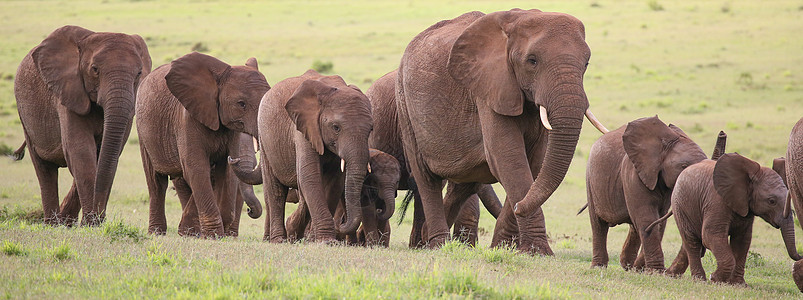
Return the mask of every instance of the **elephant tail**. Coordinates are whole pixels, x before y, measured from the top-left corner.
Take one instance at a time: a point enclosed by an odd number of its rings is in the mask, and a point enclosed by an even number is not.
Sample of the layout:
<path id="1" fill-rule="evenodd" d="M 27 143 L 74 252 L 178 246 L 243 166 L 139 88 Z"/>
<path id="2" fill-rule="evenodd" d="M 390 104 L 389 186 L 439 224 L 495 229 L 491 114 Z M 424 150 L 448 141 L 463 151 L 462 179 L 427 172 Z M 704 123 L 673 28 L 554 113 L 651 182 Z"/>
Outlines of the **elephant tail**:
<path id="1" fill-rule="evenodd" d="M 25 148 L 27 144 L 27 140 L 25 141 L 23 141 L 22 145 L 11 154 L 12 158 L 14 161 L 18 161 L 23 159 L 25 154 Z"/>
<path id="2" fill-rule="evenodd" d="M 400 207 L 401 211 L 398 220 L 397 225 L 401 225 L 404 219 L 407 210 L 414 197 L 414 195 L 417 190 L 417 186 L 415 182 L 411 176 L 408 181 L 408 190 L 404 197 Z"/>
<path id="3" fill-rule="evenodd" d="M 587 209 L 588 205 L 588 203 L 587 203 L 582 207 L 580 208 L 576 215 L 580 215 L 583 211 Z"/>
<path id="4" fill-rule="evenodd" d="M 670 210 L 662 217 L 652 223 L 645 228 L 645 232 L 649 234 L 653 228 L 653 227 L 659 223 L 666 221 L 673 213 L 672 209 L 670 207 Z"/>

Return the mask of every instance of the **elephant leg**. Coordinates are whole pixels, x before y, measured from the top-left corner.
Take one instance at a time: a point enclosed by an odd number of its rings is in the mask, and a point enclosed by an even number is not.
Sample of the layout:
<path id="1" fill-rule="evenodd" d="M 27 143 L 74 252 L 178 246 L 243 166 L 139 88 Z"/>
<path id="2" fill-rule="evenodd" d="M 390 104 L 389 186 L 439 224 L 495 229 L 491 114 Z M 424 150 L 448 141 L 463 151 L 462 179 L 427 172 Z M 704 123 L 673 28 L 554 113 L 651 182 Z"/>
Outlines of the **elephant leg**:
<path id="1" fill-rule="evenodd" d="M 188 236 L 199 237 L 201 234 L 201 227 L 196 204 L 194 199 L 192 196 L 192 191 L 186 181 L 182 178 L 173 179 L 173 184 L 182 207 L 182 215 L 179 223 L 178 230 L 179 235 L 184 236 Z"/>
<path id="2" fill-rule="evenodd" d="M 287 233 L 285 227 L 285 203 L 287 196 L 288 188 L 282 185 L 273 175 L 264 153 L 263 152 L 261 162 L 263 166 L 262 170 L 263 183 L 264 181 L 263 190 L 264 198 L 268 211 L 265 222 L 265 228 L 263 240 L 275 243 L 284 242 L 287 238 Z M 299 195 L 299 205 L 301 202 L 301 195 L 300 191 L 296 190 Z"/>
<path id="3" fill-rule="evenodd" d="M 728 235 L 716 235 L 703 233 L 703 239 L 708 241 L 711 251 L 715 257 L 717 262 L 717 268 L 711 275 L 710 279 L 714 282 L 727 282 L 733 275 L 735 269 L 736 261 L 730 245 L 728 244 Z"/>
<path id="4" fill-rule="evenodd" d="M 44 223 L 51 225 L 59 225 L 59 220 L 58 216 L 59 212 L 58 181 L 58 166 L 52 163 L 43 160 L 33 151 L 32 146 L 29 146 L 31 157 L 40 187 L 41 197 L 44 214 Z"/>
<path id="5" fill-rule="evenodd" d="M 681 276 L 685 272 L 689 265 L 689 262 L 687 254 L 685 245 L 681 245 L 681 247 L 674 261 L 667 270 L 666 274 L 671 275 L 669 276 L 677 277 Z"/>
<path id="6" fill-rule="evenodd" d="M 66 226 L 71 227 L 77 223 L 81 207 L 76 184 L 74 180 L 73 183 L 68 193 L 63 200 L 59 210 L 58 218 L 60 223 Z"/>
<path id="7" fill-rule="evenodd" d="M 411 232 L 408 247 L 413 249 L 422 248 L 425 246 L 423 232 L 423 228 L 425 223 L 425 219 L 423 207 L 423 203 L 421 201 L 421 197 L 416 187 L 413 191 L 413 220 Z M 415 187 L 414 180 L 411 176 L 410 181 L 414 182 L 409 186 Z"/>
<path id="8" fill-rule="evenodd" d="M 380 234 L 378 228 L 378 222 L 376 216 L 376 206 L 372 204 L 372 205 L 363 206 L 362 209 L 363 219 L 361 229 L 364 236 L 364 246 L 374 246 L 379 245 L 380 241 Z"/>
<path id="9" fill-rule="evenodd" d="M 735 266 L 732 275 L 729 279 L 728 282 L 732 284 L 742 285 L 746 285 L 744 278 L 744 271 L 749 248 L 751 243 L 752 231 L 752 226 L 747 226 L 746 230 L 742 232 L 733 232 L 730 239 L 731 250 L 734 256 L 735 262 Z"/>
<path id="10" fill-rule="evenodd" d="M 471 194 L 462 206 L 453 226 L 453 236 L 460 241 L 471 246 L 475 246 L 478 238 L 478 225 L 480 213 L 479 202 L 479 197 L 475 194 Z"/>
<path id="11" fill-rule="evenodd" d="M 237 232 L 231 230 L 231 225 L 234 220 L 235 210 L 237 206 L 236 201 L 237 201 L 238 181 L 231 171 L 227 162 L 224 160 L 216 162 L 212 171 L 212 182 L 216 200 L 219 210 L 224 232 L 224 236 L 237 236 Z"/>
<path id="12" fill-rule="evenodd" d="M 76 184 L 83 214 L 82 215 L 81 225 L 85 225 L 94 226 L 100 223 L 102 212 L 96 211 L 94 199 L 96 176 L 98 157 L 97 153 L 98 149 L 96 141 L 93 133 L 95 128 L 91 122 L 91 118 L 86 118 L 73 113 L 64 108 L 59 107 L 59 113 L 61 124 L 62 145 L 68 168 L 72 175 Z"/>
<path id="13" fill-rule="evenodd" d="M 239 185 L 244 185 L 241 182 L 238 186 L 236 193 L 234 212 L 234 219 L 229 227 L 229 231 L 231 234 L 231 236 L 238 236 L 239 232 L 239 223 L 245 198 L 242 187 Z"/>
<path id="14" fill-rule="evenodd" d="M 588 209 L 592 231 L 592 258 L 591 267 L 607 267 L 609 260 L 607 249 L 607 236 L 609 229 L 608 223 L 604 221 L 597 216 L 593 207 L 591 205 Z"/>
<path id="15" fill-rule="evenodd" d="M 643 255 L 640 254 L 641 240 L 637 231 L 635 227 L 631 224 L 629 227 L 629 231 L 626 239 L 623 246 L 620 256 L 620 264 L 624 270 L 629 270 L 635 267 L 638 271 L 638 268 L 643 267 Z M 640 257 L 641 259 L 641 266 L 639 266 L 637 262 Z"/>
<path id="16" fill-rule="evenodd" d="M 144 168 L 149 195 L 149 218 L 148 233 L 162 235 L 166 234 L 167 228 L 167 223 L 165 213 L 165 197 L 167 186 L 168 177 L 157 173 L 154 169 L 149 155 L 144 146 L 140 146 L 140 150 Z"/>
<path id="17" fill-rule="evenodd" d="M 296 194 L 296 198 L 298 202 L 298 205 L 295 211 L 287 218 L 286 225 L 287 234 L 289 242 L 294 242 L 299 241 L 304 238 L 306 229 L 310 219 L 309 211 L 305 200 L 302 198 L 294 190 L 293 194 Z"/>
<path id="18" fill-rule="evenodd" d="M 686 241 L 684 238 L 684 248 L 688 262 L 689 267 L 693 278 L 705 281 L 706 279 L 705 271 L 702 265 L 701 257 L 703 246 L 700 241 Z"/>
<path id="19" fill-rule="evenodd" d="M 424 242 L 427 248 L 438 248 L 444 244 L 449 238 L 449 234 L 445 211 L 444 210 L 442 194 L 443 186 L 443 181 L 434 179 L 424 179 L 424 174 L 417 174 L 415 166 L 413 174 L 416 178 L 418 190 L 422 197 L 422 204 L 424 212 L 426 228 L 426 234 L 422 227 L 422 237 L 426 238 Z"/>
<path id="20" fill-rule="evenodd" d="M 189 157 L 186 157 L 182 164 L 184 178 L 192 191 L 192 195 L 185 212 L 191 208 L 193 202 L 197 209 L 201 227 L 201 238 L 218 238 L 224 236 L 224 232 L 223 221 L 221 217 L 221 210 L 215 198 L 215 192 L 212 186 L 211 166 L 205 163 L 188 163 L 191 162 L 205 162 L 209 160 L 205 156 L 195 152 L 190 152 Z"/>

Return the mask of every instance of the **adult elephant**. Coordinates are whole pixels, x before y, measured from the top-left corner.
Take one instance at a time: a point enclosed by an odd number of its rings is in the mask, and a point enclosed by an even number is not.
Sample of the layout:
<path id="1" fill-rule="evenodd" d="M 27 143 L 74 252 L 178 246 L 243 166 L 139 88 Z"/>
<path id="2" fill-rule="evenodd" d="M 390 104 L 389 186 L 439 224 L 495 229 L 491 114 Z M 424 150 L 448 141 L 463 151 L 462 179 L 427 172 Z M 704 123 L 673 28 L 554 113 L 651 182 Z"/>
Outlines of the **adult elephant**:
<path id="1" fill-rule="evenodd" d="M 672 190 L 679 175 L 687 167 L 707 158 L 703 150 L 679 128 L 670 124 L 668 126 L 655 116 L 631 121 L 627 125 L 603 135 L 593 145 L 590 152 L 586 170 L 586 183 L 590 221 L 592 230 L 593 257 L 591 265 L 595 267 L 606 267 L 608 263 L 607 242 L 608 229 L 618 224 L 630 224 L 630 230 L 620 256 L 620 264 L 626 270 L 634 267 L 660 271 L 665 269 L 661 244 L 665 227 L 665 222 L 653 232 L 645 228 L 666 213 L 669 209 Z M 724 138 L 717 141 L 722 148 L 716 148 L 715 153 L 724 153 Z"/>
<path id="2" fill-rule="evenodd" d="M 585 113 L 600 130 L 606 132 L 587 109 L 588 101 L 583 88 L 583 78 L 590 56 L 590 50 L 584 39 L 584 26 L 579 20 L 567 14 L 515 9 L 487 14 L 472 12 L 433 25 L 415 37 L 407 47 L 401 61 L 396 89 L 399 121 L 405 154 L 421 195 L 429 233 L 427 242 L 430 247 L 440 247 L 449 237 L 446 213 L 452 207 L 444 207 L 442 195 L 443 178 L 462 185 L 459 189 L 467 196 L 476 192 L 481 183 L 500 182 L 508 195 L 496 224 L 491 245 L 516 244 L 519 250 L 528 253 L 553 254 L 547 242 L 544 216 L 540 207 L 563 180 L 574 153 Z M 458 201 L 451 206 L 463 204 Z"/>
<path id="3" fill-rule="evenodd" d="M 377 79 L 365 93 L 371 103 L 372 115 L 374 119 L 374 128 L 369 137 L 369 147 L 380 150 L 396 158 L 401 165 L 398 185 L 400 190 L 407 190 L 413 193 L 414 201 L 414 208 L 413 224 L 408 247 L 415 248 L 424 246 L 423 241 L 425 237 L 423 208 L 421 206 L 420 196 L 415 188 L 415 183 L 408 170 L 399 125 L 397 121 L 397 109 L 395 97 L 395 88 L 398 77 L 398 70 L 394 70 Z M 456 211 L 448 213 L 459 213 L 454 223 L 454 234 L 458 239 L 471 245 L 476 244 L 479 216 L 479 204 L 480 199 L 494 218 L 498 217 L 502 207 L 501 203 L 490 185 L 486 184 L 481 187 L 478 194 L 469 195 L 467 199 L 459 199 L 466 202 L 463 206 L 446 204 L 447 207 L 453 207 Z M 454 199 L 454 184 L 449 184 L 445 200 Z"/>
<path id="4" fill-rule="evenodd" d="M 348 233 L 356 231 L 361 222 L 360 195 L 369 160 L 368 137 L 373 125 L 369 100 L 356 86 L 349 85 L 339 76 L 323 76 L 311 69 L 302 75 L 279 81 L 263 98 L 258 117 L 261 155 L 260 166 L 253 170 L 242 167 L 234 167 L 235 172 L 240 179 L 249 184 L 258 184 L 264 182 L 264 198 L 270 212 L 267 218 L 264 239 L 273 242 L 284 242 L 287 238 L 284 217 L 288 188 L 296 189 L 300 199 L 304 199 L 309 207 L 314 235 L 313 239 L 326 242 L 335 239 L 335 233 Z M 346 223 L 335 224 L 332 213 L 343 195 L 345 195 Z"/>
<path id="5" fill-rule="evenodd" d="M 83 210 L 82 225 L 96 225 L 103 221 L 119 158 L 130 132 L 134 113 L 135 97 L 140 81 L 151 71 L 151 61 L 146 44 L 140 36 L 117 33 L 95 32 L 76 26 L 64 26 L 53 32 L 25 56 L 19 66 L 15 80 L 15 97 L 27 144 L 40 186 L 45 222 L 49 224 L 70 224 L 77 220 L 78 211 Z M 60 208 L 58 193 L 58 168 L 67 166 L 74 178 L 73 183 Z"/>
<path id="6" fill-rule="evenodd" d="M 137 123 L 142 159 L 149 191 L 150 204 L 149 233 L 164 234 L 166 230 L 164 203 L 168 177 L 177 178 L 174 183 L 184 205 L 184 213 L 179 230 L 179 234 L 193 234 L 199 230 L 200 236 L 212 238 L 233 234 L 231 227 L 235 214 L 238 183 L 227 163 L 227 156 L 240 152 L 241 133 L 257 136 L 257 109 L 263 96 L 270 88 L 265 78 L 258 70 L 256 59 L 250 58 L 244 66 L 231 66 L 213 57 L 201 53 L 193 52 L 158 68 L 143 81 L 143 85 L 138 94 L 139 100 L 136 107 Z M 198 214 L 200 228 L 193 227 L 195 222 L 186 217 Z M 245 139 L 244 143 L 252 143 L 251 139 Z"/>
<path id="7" fill-rule="evenodd" d="M 803 220 L 803 118 L 801 118 L 792 129 L 789 139 L 786 156 L 785 169 L 785 178 L 789 191 L 789 195 L 785 209 L 784 216 L 790 215 L 792 203 L 794 203 L 794 206 L 798 220 Z M 794 272 L 794 279 L 799 289 L 803 292 L 803 261 L 799 261 L 795 263 Z"/>

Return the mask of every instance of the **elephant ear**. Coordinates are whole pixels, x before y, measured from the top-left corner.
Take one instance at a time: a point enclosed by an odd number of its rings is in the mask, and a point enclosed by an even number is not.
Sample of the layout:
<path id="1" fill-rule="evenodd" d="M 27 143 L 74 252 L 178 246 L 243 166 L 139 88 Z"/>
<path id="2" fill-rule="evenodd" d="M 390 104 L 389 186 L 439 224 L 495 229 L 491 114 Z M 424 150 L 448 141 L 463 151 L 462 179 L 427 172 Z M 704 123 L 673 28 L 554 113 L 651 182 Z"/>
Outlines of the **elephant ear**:
<path id="1" fill-rule="evenodd" d="M 251 57 L 246 61 L 245 65 L 252 68 L 256 70 L 258 70 L 258 63 L 256 59 L 257 58 Z"/>
<path id="2" fill-rule="evenodd" d="M 498 114 L 509 116 L 519 116 L 523 111 L 523 106 L 525 99 L 514 73 L 508 57 L 508 36 L 504 29 L 506 24 L 511 22 L 524 12 L 519 10 L 492 13 L 481 17 L 468 26 L 453 44 L 448 60 L 447 69 L 452 78 L 464 87 L 468 89 L 475 100 L 484 102 Z"/>
<path id="3" fill-rule="evenodd" d="M 80 27 L 68 25 L 55 30 L 36 47 L 31 55 L 34 63 L 38 70 L 41 77 L 51 91 L 59 97 L 60 103 L 75 113 L 81 115 L 87 114 L 90 109 L 90 99 L 84 87 L 79 68 L 80 55 L 79 42 L 95 32 Z"/>
<path id="4" fill-rule="evenodd" d="M 190 114 L 194 118 L 213 131 L 218 130 L 220 125 L 218 106 L 219 85 L 228 74 L 231 68 L 228 64 L 208 55 L 193 52 L 171 62 L 171 69 L 165 77 L 168 89 L 174 95 Z"/>
<path id="5" fill-rule="evenodd" d="M 643 184 L 650 190 L 654 190 L 658 180 L 658 176 L 663 162 L 663 155 L 665 151 L 679 136 L 677 132 L 666 125 L 656 116 L 648 118 L 643 118 L 629 122 L 622 137 L 624 149 L 629 159 L 633 164 Z"/>
<path id="6" fill-rule="evenodd" d="M 734 212 L 743 217 L 747 215 L 749 211 L 749 202 L 752 182 L 754 177 L 760 170 L 759 164 L 736 153 L 729 153 L 721 156 L 716 163 L 713 174 L 713 180 L 715 189 L 725 202 Z"/>
<path id="7" fill-rule="evenodd" d="M 136 34 L 130 36 L 135 40 L 135 45 L 140 56 L 142 64 L 142 72 L 139 78 L 141 80 L 151 72 L 152 62 L 147 45 L 142 37 Z"/>
<path id="8" fill-rule="evenodd" d="M 295 91 L 286 104 L 285 108 L 295 125 L 297 130 L 304 134 L 305 138 L 310 142 L 315 150 L 319 155 L 323 155 L 324 151 L 324 145 L 320 125 L 321 98 L 333 92 L 336 88 L 317 80 L 310 79 L 303 82 Z"/>
<path id="9" fill-rule="evenodd" d="M 779 174 L 783 181 L 784 185 L 788 187 L 787 179 L 786 174 L 785 158 L 784 157 L 780 157 L 773 160 L 773 162 L 772 169 L 778 174 Z"/>

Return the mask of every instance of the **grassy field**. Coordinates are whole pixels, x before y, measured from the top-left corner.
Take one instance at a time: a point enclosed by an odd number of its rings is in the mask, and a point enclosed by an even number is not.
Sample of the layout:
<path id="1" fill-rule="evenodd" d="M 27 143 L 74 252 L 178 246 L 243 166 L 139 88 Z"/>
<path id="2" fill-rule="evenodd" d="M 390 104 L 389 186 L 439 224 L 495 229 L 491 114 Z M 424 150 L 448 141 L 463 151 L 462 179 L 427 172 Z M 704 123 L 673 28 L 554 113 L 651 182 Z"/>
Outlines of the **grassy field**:
<path id="1" fill-rule="evenodd" d="M 488 12 L 518 7 L 570 13 L 584 22 L 592 57 L 584 82 L 594 114 L 611 130 L 637 118 L 655 115 L 684 129 L 709 153 L 720 130 L 728 132 L 728 147 L 765 165 L 785 154 L 788 135 L 803 110 L 803 38 L 803 3 L 799 1 L 702 1 L 698 3 L 667 1 L 387 1 L 0 1 L 0 151 L 8 153 L 24 141 L 13 94 L 13 80 L 17 65 L 25 54 L 56 28 L 70 23 L 98 31 L 115 31 L 140 34 L 147 41 L 155 68 L 195 49 L 236 65 L 254 55 L 270 84 L 302 73 L 313 65 L 332 64 L 332 72 L 365 89 L 379 76 L 396 68 L 404 48 L 413 36 L 433 23 L 473 10 Z M 486 213 L 481 220 L 480 248 L 472 249 L 452 242 L 438 251 L 406 249 L 410 219 L 394 227 L 390 249 L 370 249 L 312 244 L 268 244 L 261 241 L 264 219 L 242 218 L 240 238 L 212 241 L 178 237 L 175 230 L 180 215 L 178 199 L 170 192 L 167 202 L 169 229 L 167 236 L 154 237 L 143 234 L 147 221 L 147 194 L 136 134 L 132 135 L 122 156 L 108 208 L 110 220 L 100 228 L 51 228 L 29 220 L 29 214 L 41 206 L 38 185 L 30 160 L 0 159 L 0 288 L 1 298 L 142 298 L 238 298 L 242 297 L 339 298 L 735 298 L 778 298 L 799 296 L 791 277 L 791 262 L 786 255 L 779 232 L 757 219 L 745 277 L 750 289 L 692 281 L 687 275 L 679 279 L 623 271 L 618 265 L 618 252 L 628 229 L 624 226 L 612 228 L 609 239 L 610 268 L 591 269 L 590 227 L 587 215 L 574 216 L 585 201 L 584 169 L 589 150 L 599 133 L 587 123 L 566 179 L 544 208 L 555 257 L 520 256 L 508 249 L 487 249 L 494 222 Z M 672 219 L 663 243 L 668 266 L 681 245 Z M 65 195 L 72 179 L 65 168 L 61 170 L 60 194 Z M 703 260 L 708 274 L 714 271 L 714 258 L 708 254 Z"/>

